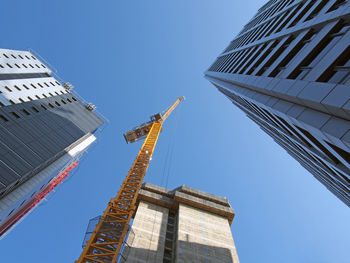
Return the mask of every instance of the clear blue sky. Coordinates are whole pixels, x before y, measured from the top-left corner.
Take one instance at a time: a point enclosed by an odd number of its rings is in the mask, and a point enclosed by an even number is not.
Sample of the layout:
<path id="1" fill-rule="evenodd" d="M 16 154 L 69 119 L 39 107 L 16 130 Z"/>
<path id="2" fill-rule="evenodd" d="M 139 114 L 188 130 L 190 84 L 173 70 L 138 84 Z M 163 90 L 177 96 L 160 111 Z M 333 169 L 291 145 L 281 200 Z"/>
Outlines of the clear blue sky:
<path id="1" fill-rule="evenodd" d="M 141 144 L 126 145 L 122 133 L 148 119 L 150 115 L 165 109 L 179 96 L 185 95 L 187 99 L 166 122 L 145 181 L 157 184 L 162 183 L 166 152 L 174 140 L 174 147 L 171 164 L 165 167 L 166 174 L 169 174 L 168 187 L 173 188 L 183 184 L 216 194 L 228 197 L 236 213 L 232 226 L 232 230 L 241 262 L 294 262 L 323 263 L 330 262 L 345 263 L 350 262 L 350 210 L 236 108 L 203 77 L 203 73 L 265 1 L 261 0 L 186 0 L 166 1 L 162 0 L 134 1 L 71 1 L 2 0 L 2 21 L 0 47 L 14 49 L 33 48 L 57 68 L 61 77 L 75 85 L 77 91 L 86 99 L 96 104 L 98 109 L 111 120 L 99 142 L 73 177 L 61 186 L 48 202 L 38 208 L 4 239 L 0 241 L 0 262 L 47 262 L 54 263 L 71 262 L 79 256 L 84 233 L 89 219 L 102 213 L 109 199 L 115 195 Z"/>

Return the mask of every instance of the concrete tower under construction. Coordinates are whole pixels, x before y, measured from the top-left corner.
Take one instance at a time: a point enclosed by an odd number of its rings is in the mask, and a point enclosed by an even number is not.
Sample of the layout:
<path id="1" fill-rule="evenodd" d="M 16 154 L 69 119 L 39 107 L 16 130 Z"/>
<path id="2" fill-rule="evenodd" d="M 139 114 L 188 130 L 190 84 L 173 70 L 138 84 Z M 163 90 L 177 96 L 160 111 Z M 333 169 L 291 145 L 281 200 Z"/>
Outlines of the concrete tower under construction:
<path id="1" fill-rule="evenodd" d="M 121 262 L 133 263 L 140 262 L 162 262 L 167 263 L 176 262 L 181 263 L 189 262 L 238 263 L 239 261 L 231 231 L 230 226 L 234 217 L 234 212 L 226 198 L 221 197 L 191 188 L 183 185 L 173 190 L 168 189 L 148 183 L 144 183 L 139 193 L 137 201 L 137 207 L 131 229 L 127 238 L 123 253 L 121 255 Z"/>

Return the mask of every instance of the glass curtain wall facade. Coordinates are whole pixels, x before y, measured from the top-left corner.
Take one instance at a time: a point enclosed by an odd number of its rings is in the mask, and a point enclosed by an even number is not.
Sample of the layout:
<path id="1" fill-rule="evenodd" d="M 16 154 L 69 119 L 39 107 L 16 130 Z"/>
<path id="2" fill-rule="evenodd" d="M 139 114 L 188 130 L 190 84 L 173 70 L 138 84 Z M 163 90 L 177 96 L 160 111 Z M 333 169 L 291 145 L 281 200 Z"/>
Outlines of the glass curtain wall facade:
<path id="1" fill-rule="evenodd" d="M 79 158 L 83 155 L 85 151 L 96 139 L 94 134 L 103 123 L 102 118 L 97 115 L 93 105 L 80 100 L 76 93 L 72 92 L 72 85 L 59 81 L 49 67 L 42 62 L 31 52 L 4 49 L 0 49 L 0 237 L 4 236 L 8 231 L 43 200 L 45 196 L 67 177 L 69 173 L 78 163 Z"/>
<path id="2" fill-rule="evenodd" d="M 206 78 L 264 131 L 269 135 L 304 167 L 309 171 L 335 195 L 350 207 L 350 62 L 350 2 L 343 0 L 271 0 L 261 7 L 256 14 L 243 28 L 205 73 Z"/>

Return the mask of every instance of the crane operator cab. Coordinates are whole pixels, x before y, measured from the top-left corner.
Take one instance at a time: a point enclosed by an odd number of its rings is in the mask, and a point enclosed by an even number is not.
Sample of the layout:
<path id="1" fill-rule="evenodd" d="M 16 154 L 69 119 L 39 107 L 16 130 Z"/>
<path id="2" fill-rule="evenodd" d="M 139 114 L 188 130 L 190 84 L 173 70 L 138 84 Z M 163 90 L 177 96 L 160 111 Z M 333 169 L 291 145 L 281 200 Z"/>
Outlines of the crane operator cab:
<path id="1" fill-rule="evenodd" d="M 144 123 L 123 134 L 125 139 L 127 143 L 132 143 L 144 138 L 145 137 L 147 136 L 151 129 L 153 123 L 158 121 L 162 119 L 162 114 L 160 113 L 159 113 L 152 115 L 150 118 L 151 121 Z"/>

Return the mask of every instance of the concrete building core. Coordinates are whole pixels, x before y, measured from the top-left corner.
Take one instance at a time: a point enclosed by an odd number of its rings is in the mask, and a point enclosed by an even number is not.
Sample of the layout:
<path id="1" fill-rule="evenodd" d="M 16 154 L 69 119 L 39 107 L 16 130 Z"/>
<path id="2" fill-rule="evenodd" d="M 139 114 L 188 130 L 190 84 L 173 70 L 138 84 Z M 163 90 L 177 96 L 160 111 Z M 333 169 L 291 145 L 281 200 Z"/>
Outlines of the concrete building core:
<path id="1" fill-rule="evenodd" d="M 144 183 L 139 193 L 137 203 L 137 207 L 131 229 L 121 258 L 121 262 L 133 263 L 134 262 L 204 262 L 237 263 L 239 261 L 231 231 L 230 226 L 234 217 L 234 212 L 226 198 L 221 197 L 198 190 L 183 185 L 173 190 L 168 189 L 148 183 Z"/>

